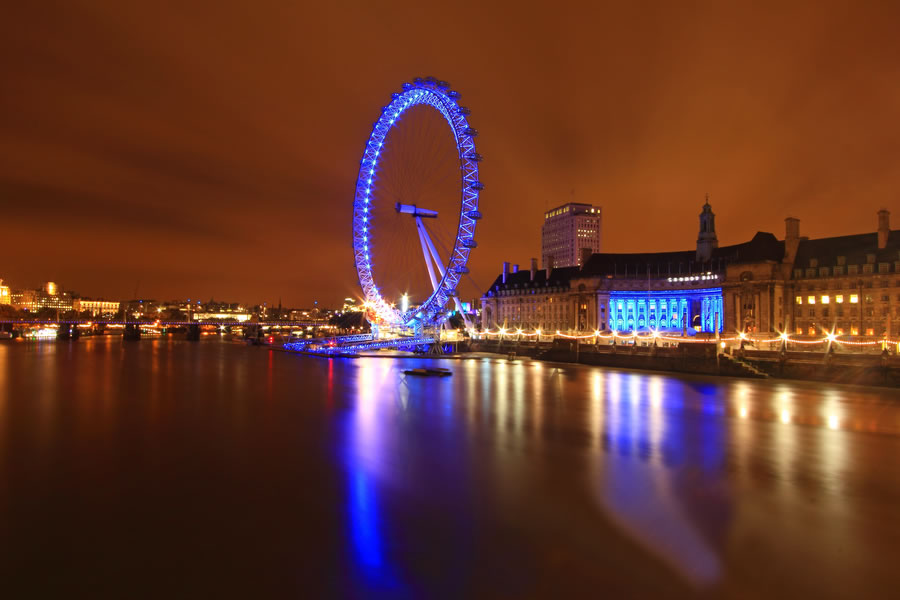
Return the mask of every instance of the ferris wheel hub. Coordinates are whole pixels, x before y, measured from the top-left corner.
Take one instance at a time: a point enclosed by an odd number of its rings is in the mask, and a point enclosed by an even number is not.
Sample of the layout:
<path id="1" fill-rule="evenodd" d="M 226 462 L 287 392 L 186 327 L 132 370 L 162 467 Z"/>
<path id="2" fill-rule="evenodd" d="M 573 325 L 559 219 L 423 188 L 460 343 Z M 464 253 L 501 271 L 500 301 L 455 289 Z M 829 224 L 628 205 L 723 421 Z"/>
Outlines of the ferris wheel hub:
<path id="1" fill-rule="evenodd" d="M 402 204 L 398 202 L 395 205 L 396 212 L 403 214 L 409 214 L 416 217 L 427 218 L 436 218 L 439 212 L 428 209 L 420 208 L 415 205 Z"/>

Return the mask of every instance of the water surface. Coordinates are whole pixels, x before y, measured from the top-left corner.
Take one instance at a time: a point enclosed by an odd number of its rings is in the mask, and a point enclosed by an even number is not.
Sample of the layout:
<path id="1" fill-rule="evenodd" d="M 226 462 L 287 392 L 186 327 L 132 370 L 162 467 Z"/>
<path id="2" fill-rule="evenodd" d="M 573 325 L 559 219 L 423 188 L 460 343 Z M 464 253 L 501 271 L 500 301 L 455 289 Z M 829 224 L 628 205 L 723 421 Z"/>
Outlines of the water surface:
<path id="1" fill-rule="evenodd" d="M 679 597 L 887 597 L 900 587 L 900 394 L 894 390 L 657 374 L 524 361 L 405 359 L 316 359 L 221 341 L 145 340 L 128 344 L 112 337 L 61 343 L 0 343 L 0 573 L 10 597 L 400 597 Z M 454 376 L 441 379 L 404 377 L 401 370 L 427 364 L 452 368 Z"/>

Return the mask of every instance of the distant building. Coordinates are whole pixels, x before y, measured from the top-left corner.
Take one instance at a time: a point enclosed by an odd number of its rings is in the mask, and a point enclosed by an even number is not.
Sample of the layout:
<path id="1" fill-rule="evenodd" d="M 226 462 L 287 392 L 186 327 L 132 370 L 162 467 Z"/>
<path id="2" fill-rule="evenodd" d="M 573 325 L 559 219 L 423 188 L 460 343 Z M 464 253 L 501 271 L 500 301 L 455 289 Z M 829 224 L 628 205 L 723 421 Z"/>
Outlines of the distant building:
<path id="1" fill-rule="evenodd" d="M 748 242 L 719 248 L 712 210 L 707 201 L 700 215 L 700 229 L 695 250 L 632 254 L 594 254 L 580 267 L 546 268 L 538 272 L 534 258 L 530 271 L 509 270 L 508 263 L 482 298 L 482 328 L 542 329 L 548 333 L 582 331 L 715 331 L 736 331 L 821 336 L 832 331 L 837 335 L 896 336 L 900 331 L 900 231 L 890 231 L 888 210 L 879 211 L 877 232 L 810 240 L 799 235 L 799 219 L 787 218 L 784 241 L 771 233 L 759 232 Z"/>
<path id="2" fill-rule="evenodd" d="M 192 319 L 196 321 L 232 320 L 239 322 L 249 321 L 252 315 L 245 311 L 221 310 L 216 312 L 193 312 L 191 315 Z"/>
<path id="3" fill-rule="evenodd" d="M 78 298 L 73 301 L 73 310 L 78 313 L 85 312 L 90 312 L 92 316 L 96 316 L 115 315 L 119 310 L 120 302 L 116 301 L 95 300 Z"/>
<path id="4" fill-rule="evenodd" d="M 557 268 L 575 266 L 581 266 L 584 257 L 601 251 L 601 207 L 578 203 L 568 203 L 545 213 L 545 219 L 542 229 L 542 264 L 544 268 Z"/>
<path id="5" fill-rule="evenodd" d="M 361 312 L 365 310 L 362 303 L 353 298 L 348 298 L 344 299 L 342 307 L 340 312 Z"/>
<path id="6" fill-rule="evenodd" d="M 4 280 L 0 279 L 0 305 L 11 305 L 11 292 L 8 286 L 3 285 L 3 281 Z"/>
<path id="7" fill-rule="evenodd" d="M 71 292 L 64 292 L 59 290 L 57 284 L 53 282 L 48 282 L 39 290 L 15 290 L 10 293 L 11 303 L 17 308 L 35 312 L 45 308 L 56 309 L 60 311 L 68 311 L 73 309 L 73 296 Z"/>

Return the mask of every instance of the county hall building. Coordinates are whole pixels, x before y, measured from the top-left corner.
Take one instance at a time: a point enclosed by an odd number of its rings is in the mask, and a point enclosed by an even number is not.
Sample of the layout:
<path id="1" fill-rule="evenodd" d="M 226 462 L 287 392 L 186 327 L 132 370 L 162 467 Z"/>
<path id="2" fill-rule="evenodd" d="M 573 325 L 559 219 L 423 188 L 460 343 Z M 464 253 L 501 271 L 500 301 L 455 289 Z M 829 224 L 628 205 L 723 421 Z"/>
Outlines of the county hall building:
<path id="1" fill-rule="evenodd" d="M 653 330 L 686 333 L 718 331 L 822 336 L 823 331 L 843 335 L 891 336 L 900 333 L 900 232 L 890 230 L 888 210 L 879 210 L 876 232 L 811 240 L 800 236 L 800 220 L 788 217 L 783 240 L 768 232 L 759 232 L 749 241 L 719 248 L 715 227 L 715 217 L 707 199 L 701 213 L 696 247 L 691 250 L 640 254 L 596 253 L 584 246 L 575 265 L 555 268 L 552 261 L 539 271 L 535 258 L 527 271 L 505 262 L 502 271 L 482 298 L 482 328 L 488 330 L 500 328 L 569 333 L 597 331 L 636 332 Z"/>

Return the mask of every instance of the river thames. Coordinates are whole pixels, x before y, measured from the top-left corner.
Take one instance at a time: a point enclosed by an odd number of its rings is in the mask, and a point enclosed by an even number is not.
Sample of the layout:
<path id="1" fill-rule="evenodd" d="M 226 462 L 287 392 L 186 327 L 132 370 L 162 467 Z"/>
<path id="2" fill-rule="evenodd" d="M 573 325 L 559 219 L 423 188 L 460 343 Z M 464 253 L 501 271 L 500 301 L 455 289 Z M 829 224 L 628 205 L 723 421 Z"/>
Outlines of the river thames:
<path id="1" fill-rule="evenodd" d="M 364 358 L 355 360 L 309 358 L 213 338 L 195 343 L 167 338 L 127 343 L 112 337 L 66 342 L 0 343 L 0 568 L 5 598 L 339 597 L 343 598 L 722 597 L 891 597 L 900 587 L 900 393 L 896 390 L 790 382 L 697 377 L 490 358 L 463 360 Z M 424 365 L 448 367 L 453 377 L 409 378 L 401 370 Z"/>

